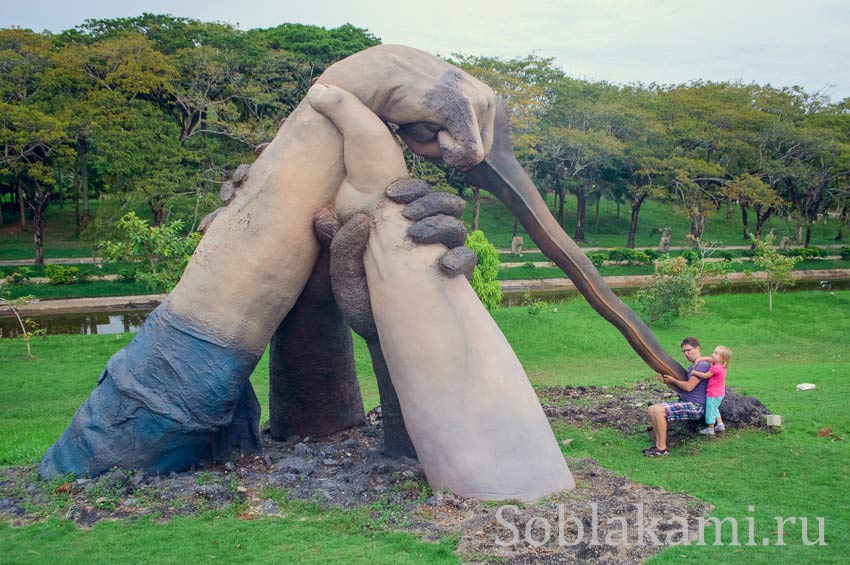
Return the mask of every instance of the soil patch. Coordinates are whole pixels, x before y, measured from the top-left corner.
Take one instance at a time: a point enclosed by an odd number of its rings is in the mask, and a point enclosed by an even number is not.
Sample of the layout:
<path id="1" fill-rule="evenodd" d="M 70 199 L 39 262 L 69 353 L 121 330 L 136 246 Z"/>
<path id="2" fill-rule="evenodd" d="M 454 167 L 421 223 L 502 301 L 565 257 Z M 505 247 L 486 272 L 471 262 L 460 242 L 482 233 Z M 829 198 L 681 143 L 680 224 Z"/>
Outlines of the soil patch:
<path id="1" fill-rule="evenodd" d="M 378 519 L 386 508 L 393 508 L 386 527 L 412 532 L 431 542 L 459 534 L 458 554 L 466 561 L 501 560 L 508 562 L 584 562 L 633 563 L 657 553 L 667 544 L 696 536 L 699 518 L 711 510 L 707 504 L 689 496 L 631 482 L 600 467 L 593 460 L 566 458 L 579 484 L 574 492 L 559 494 L 534 504 L 510 503 L 488 503 L 430 491 L 418 462 L 410 458 L 390 459 L 381 452 L 380 416 L 374 410 L 367 425 L 323 438 L 291 438 L 285 442 L 274 442 L 268 434 L 262 435 L 265 453 L 166 476 L 117 469 L 95 479 L 40 480 L 35 466 L 0 468 L 0 517 L 16 527 L 58 515 L 86 529 L 103 520 L 131 520 L 153 515 L 159 521 L 235 505 L 244 519 L 277 515 L 282 512 L 269 490 L 272 486 L 285 490 L 288 499 L 321 503 L 324 508 L 361 509 Z M 564 541 L 572 545 L 559 546 L 559 524 L 563 525 Z M 681 522 L 668 523 L 673 516 Z"/>
<path id="2" fill-rule="evenodd" d="M 625 386 L 611 387 L 582 386 L 574 387 L 545 387 L 536 390 L 547 417 L 552 421 L 587 427 L 593 430 L 606 427 L 613 428 L 627 435 L 650 432 L 647 409 L 650 405 L 663 402 L 676 402 L 677 395 L 653 378 L 647 378 Z M 720 413 L 728 429 L 763 428 L 763 417 L 771 412 L 760 402 L 752 397 L 741 395 L 727 387 L 727 394 L 720 408 Z M 675 446 L 696 436 L 699 429 L 705 427 L 704 421 L 694 421 L 672 422 L 668 430 L 668 443 Z"/>

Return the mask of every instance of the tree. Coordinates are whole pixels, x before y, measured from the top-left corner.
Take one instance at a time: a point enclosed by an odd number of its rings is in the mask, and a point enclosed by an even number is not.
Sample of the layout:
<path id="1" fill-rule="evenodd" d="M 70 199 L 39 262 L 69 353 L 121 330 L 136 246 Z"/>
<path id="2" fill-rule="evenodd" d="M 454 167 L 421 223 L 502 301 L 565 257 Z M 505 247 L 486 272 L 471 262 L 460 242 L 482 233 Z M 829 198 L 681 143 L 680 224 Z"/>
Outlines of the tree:
<path id="1" fill-rule="evenodd" d="M 44 265 L 43 238 L 43 214 L 56 182 L 53 168 L 48 162 L 54 155 L 61 152 L 66 141 L 64 123 L 27 105 L 0 103 L 0 174 L 9 175 L 18 186 L 21 204 L 29 207 L 33 215 L 33 227 L 35 250 L 35 265 Z"/>
<path id="2" fill-rule="evenodd" d="M 795 265 L 801 258 L 785 256 L 772 246 L 774 238 L 773 234 L 761 239 L 750 237 L 756 251 L 752 261 L 757 269 L 765 273 L 765 278 L 755 278 L 756 283 L 769 294 L 769 311 L 773 310 L 773 295 L 785 286 L 794 285 L 793 270 Z"/>
<path id="3" fill-rule="evenodd" d="M 184 223 L 179 219 L 160 226 L 150 226 L 147 221 L 141 219 L 131 211 L 118 221 L 118 227 L 123 237 L 120 241 L 105 241 L 100 243 L 106 260 L 111 261 L 132 263 L 136 266 L 135 278 L 146 283 L 149 287 L 169 291 L 177 284 L 201 237 L 196 231 L 184 236 Z"/>
<path id="4" fill-rule="evenodd" d="M 756 228 L 754 234 L 757 239 L 761 237 L 763 228 L 767 220 L 776 212 L 784 207 L 786 203 L 776 192 L 772 187 L 757 177 L 748 173 L 737 176 L 725 186 L 727 197 L 738 202 L 742 212 L 742 220 L 745 238 L 749 239 L 751 235 L 748 231 L 747 216 L 746 210 L 752 208 L 756 215 Z"/>

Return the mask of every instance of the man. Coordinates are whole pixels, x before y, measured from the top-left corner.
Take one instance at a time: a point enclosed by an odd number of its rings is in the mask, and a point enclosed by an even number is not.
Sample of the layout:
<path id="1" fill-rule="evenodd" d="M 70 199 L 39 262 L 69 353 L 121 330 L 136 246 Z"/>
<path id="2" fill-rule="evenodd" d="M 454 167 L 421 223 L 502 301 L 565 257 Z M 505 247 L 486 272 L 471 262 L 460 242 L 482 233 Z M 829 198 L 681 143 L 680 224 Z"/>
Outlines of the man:
<path id="1" fill-rule="evenodd" d="M 658 457 L 670 454 L 667 448 L 667 434 L 668 422 L 686 420 L 703 420 L 705 413 L 707 380 L 692 375 L 693 370 L 704 372 L 710 370 L 710 363 L 706 361 L 695 362 L 701 355 L 699 341 L 693 337 L 687 337 L 680 343 L 682 352 L 691 363 L 687 371 L 687 380 L 681 380 L 669 375 L 656 374 L 658 379 L 679 395 L 679 401 L 652 405 L 648 409 L 655 437 L 655 445 L 643 451 L 646 457 Z"/>

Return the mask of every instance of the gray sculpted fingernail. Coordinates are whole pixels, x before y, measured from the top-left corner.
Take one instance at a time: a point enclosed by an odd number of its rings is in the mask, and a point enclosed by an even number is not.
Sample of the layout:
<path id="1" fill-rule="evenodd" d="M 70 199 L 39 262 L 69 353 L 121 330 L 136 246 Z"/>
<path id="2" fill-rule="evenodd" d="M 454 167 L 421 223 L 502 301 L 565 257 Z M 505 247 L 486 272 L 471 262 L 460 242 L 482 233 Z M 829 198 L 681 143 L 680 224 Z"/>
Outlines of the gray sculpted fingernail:
<path id="1" fill-rule="evenodd" d="M 418 244 L 431 244 L 440 243 L 450 248 L 457 247 L 464 244 L 466 237 L 466 227 L 461 221 L 453 217 L 441 214 L 439 215 L 427 217 L 415 223 L 408 228 L 407 233 L 414 242 Z"/>
<path id="2" fill-rule="evenodd" d="M 409 220 L 417 221 L 428 216 L 433 216 L 439 214 L 443 214 L 455 217 L 460 217 L 465 207 L 465 201 L 458 196 L 439 192 L 435 192 L 426 195 L 408 204 L 402 211 L 402 215 Z"/>
<path id="3" fill-rule="evenodd" d="M 468 279 L 471 277 L 474 268 L 477 263 L 477 254 L 471 249 L 464 246 L 460 246 L 449 250 L 439 259 L 438 264 L 443 273 L 452 278 L 462 274 Z"/>
<path id="4" fill-rule="evenodd" d="M 386 196 L 395 202 L 403 204 L 407 204 L 426 195 L 431 191 L 430 187 L 426 181 L 420 179 L 410 178 L 396 180 L 386 189 Z"/>

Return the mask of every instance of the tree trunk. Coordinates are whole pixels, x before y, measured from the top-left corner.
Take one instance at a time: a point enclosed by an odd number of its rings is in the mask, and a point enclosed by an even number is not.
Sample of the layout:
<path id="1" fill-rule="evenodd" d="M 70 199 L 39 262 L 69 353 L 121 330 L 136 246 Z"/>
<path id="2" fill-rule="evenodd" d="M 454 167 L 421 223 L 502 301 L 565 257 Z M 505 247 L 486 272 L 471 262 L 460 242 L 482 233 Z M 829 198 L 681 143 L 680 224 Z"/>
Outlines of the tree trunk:
<path id="1" fill-rule="evenodd" d="M 756 223 L 755 238 L 761 238 L 763 228 L 767 221 L 773 214 L 775 210 L 772 206 L 767 209 L 768 210 L 762 211 L 762 205 L 756 205 L 755 208 L 756 217 L 757 225 Z"/>
<path id="2" fill-rule="evenodd" d="M 704 229 L 705 220 L 705 216 L 700 213 L 692 214 L 691 219 L 690 234 L 694 240 L 700 240 Z"/>
<path id="3" fill-rule="evenodd" d="M 33 227 L 35 251 L 35 265 L 40 266 L 44 266 L 43 233 L 43 212 L 47 199 L 47 193 L 43 194 L 40 188 L 37 188 L 35 197 L 29 204 L 33 212 Z"/>
<path id="4" fill-rule="evenodd" d="M 17 196 L 19 208 L 20 216 L 20 223 L 22 228 L 26 228 L 25 202 L 22 188 L 19 181 L 17 181 Z"/>
<path id="5" fill-rule="evenodd" d="M 600 205 L 601 201 L 601 197 L 597 198 L 595 210 L 595 214 L 594 225 L 598 225 L 599 217 Z"/>
<path id="6" fill-rule="evenodd" d="M 620 218 L 620 204 L 619 199 L 616 204 L 616 219 L 619 220 Z"/>
<path id="7" fill-rule="evenodd" d="M 80 179 L 79 170 L 74 170 L 73 191 L 73 201 L 75 225 L 75 235 L 79 236 L 82 229 L 80 207 Z"/>
<path id="8" fill-rule="evenodd" d="M 810 222 L 807 222 L 805 238 L 804 247 L 809 247 L 811 239 L 811 236 L 812 226 Z"/>
<path id="9" fill-rule="evenodd" d="M 473 210 L 472 227 L 473 231 L 478 230 L 479 228 L 480 211 L 481 201 L 480 188 L 475 186 L 472 187 L 473 195 Z"/>
<path id="10" fill-rule="evenodd" d="M 631 218 L 627 246 L 629 248 L 635 248 L 635 238 L 638 225 L 639 211 L 647 195 L 643 195 L 638 197 L 634 197 L 632 201 L 631 212 Z"/>
<path id="11" fill-rule="evenodd" d="M 519 221 L 515 220 L 513 226 L 512 238 L 517 236 L 518 225 L 518 222 Z"/>
<path id="12" fill-rule="evenodd" d="M 90 220 L 89 193 L 88 155 L 88 151 L 89 147 L 87 137 L 79 137 L 77 144 L 77 149 L 78 163 L 83 204 L 82 223 L 83 227 Z"/>
<path id="13" fill-rule="evenodd" d="M 739 201 L 739 205 L 741 210 L 742 223 L 743 227 L 743 234 L 744 240 L 749 240 L 750 233 L 748 227 L 748 204 L 743 201 Z M 757 227 L 757 234 L 759 231 Z"/>
<path id="14" fill-rule="evenodd" d="M 773 291 L 771 290 L 768 291 L 769 295 L 769 311 L 773 312 L 772 311 L 773 307 L 772 309 L 773 300 L 772 302 Z"/>
<path id="15" fill-rule="evenodd" d="M 576 191 L 577 201 L 577 213 L 576 226 L 574 234 L 574 240 L 578 242 L 581 241 L 585 241 L 584 225 L 586 214 L 586 200 L 587 196 L 586 187 L 581 187 Z"/>
<path id="16" fill-rule="evenodd" d="M 843 241 L 844 236 L 844 232 L 847 219 L 848 211 L 848 206 L 844 205 L 842 209 L 838 222 L 838 230 L 837 234 L 834 239 L 834 241 Z M 0 226 L 2 223 L 2 218 L 0 218 Z"/>
<path id="17" fill-rule="evenodd" d="M 160 202 L 150 201 L 149 204 L 149 208 L 152 214 L 152 225 L 155 227 L 161 226 L 163 221 L 164 215 L 164 206 L 159 203 Z"/>

